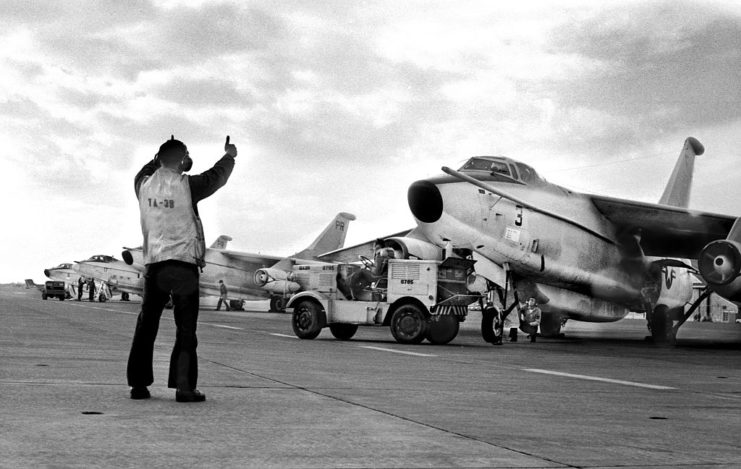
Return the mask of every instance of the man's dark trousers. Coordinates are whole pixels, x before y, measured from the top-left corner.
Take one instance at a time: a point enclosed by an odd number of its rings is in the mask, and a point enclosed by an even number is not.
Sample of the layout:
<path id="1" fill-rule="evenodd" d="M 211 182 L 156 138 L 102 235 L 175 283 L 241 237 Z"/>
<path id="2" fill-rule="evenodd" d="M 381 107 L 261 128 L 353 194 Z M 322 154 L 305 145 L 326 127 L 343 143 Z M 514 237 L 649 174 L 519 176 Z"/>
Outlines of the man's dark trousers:
<path id="1" fill-rule="evenodd" d="M 197 265 L 171 260 L 148 265 L 146 270 L 142 308 L 138 317 L 127 369 L 128 384 L 133 387 L 150 386 L 153 382 L 153 350 L 162 312 L 171 295 L 174 306 L 174 316 L 177 330 L 175 342 L 171 357 L 168 380 L 168 387 L 187 391 L 196 389 L 198 374 L 197 357 L 196 350 L 197 346 L 196 329 L 198 317 L 199 297 L 199 275 Z"/>

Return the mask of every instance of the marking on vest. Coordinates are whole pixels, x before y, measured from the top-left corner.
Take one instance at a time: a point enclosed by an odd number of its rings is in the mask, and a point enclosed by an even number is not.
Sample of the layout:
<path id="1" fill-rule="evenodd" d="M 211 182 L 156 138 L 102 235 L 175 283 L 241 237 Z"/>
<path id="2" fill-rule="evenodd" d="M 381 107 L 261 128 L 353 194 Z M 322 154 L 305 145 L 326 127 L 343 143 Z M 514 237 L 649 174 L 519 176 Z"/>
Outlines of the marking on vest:
<path id="1" fill-rule="evenodd" d="M 159 207 L 160 205 L 164 207 L 165 208 L 175 208 L 175 201 L 172 199 L 167 199 L 161 200 L 158 205 L 158 203 L 157 199 L 152 198 L 148 198 L 149 207 Z"/>

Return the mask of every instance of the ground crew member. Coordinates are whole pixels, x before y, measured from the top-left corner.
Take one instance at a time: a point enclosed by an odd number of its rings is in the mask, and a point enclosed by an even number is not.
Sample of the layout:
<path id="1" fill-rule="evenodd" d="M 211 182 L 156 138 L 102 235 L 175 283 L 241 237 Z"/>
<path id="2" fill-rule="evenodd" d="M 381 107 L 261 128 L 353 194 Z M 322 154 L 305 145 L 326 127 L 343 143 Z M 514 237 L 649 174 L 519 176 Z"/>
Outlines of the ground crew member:
<path id="1" fill-rule="evenodd" d="M 85 282 L 82 276 L 81 275 L 78 279 L 78 291 L 77 293 L 78 297 L 78 301 L 82 301 L 81 300 L 83 293 L 83 289 Z"/>
<path id="2" fill-rule="evenodd" d="M 217 305 L 216 310 L 219 311 L 221 307 L 222 300 L 228 312 L 231 309 L 228 302 L 227 293 L 227 288 L 223 281 L 219 279 L 220 289 L 220 296 Z"/>
<path id="3" fill-rule="evenodd" d="M 531 342 L 536 342 L 537 331 L 541 321 L 541 311 L 539 307 L 537 307 L 535 298 L 530 298 L 525 308 L 520 310 L 521 317 L 520 318 L 520 329 L 527 334 Z"/>
<path id="4" fill-rule="evenodd" d="M 173 312 L 176 325 L 176 338 L 171 357 L 167 387 L 176 389 L 176 401 L 181 402 L 200 402 L 205 400 L 205 395 L 196 389 L 198 374 L 196 347 L 197 343 L 196 330 L 199 302 L 199 269 L 204 266 L 205 246 L 202 227 L 196 203 L 211 195 L 226 183 L 233 169 L 238 149 L 226 137 L 225 154 L 212 168 L 199 175 L 191 176 L 182 173 L 189 170 L 192 164 L 186 145 L 173 138 L 161 145 L 155 158 L 144 166 L 135 177 L 135 190 L 139 202 L 145 267 L 143 299 L 135 330 L 127 367 L 127 380 L 131 387 L 130 398 L 145 399 L 151 397 L 147 387 L 153 383 L 153 349 L 163 308 L 171 296 L 174 306 Z"/>
<path id="5" fill-rule="evenodd" d="M 95 282 L 94 279 L 90 279 L 88 283 L 88 288 L 89 300 L 90 302 L 94 302 L 94 298 L 96 290 Z"/>

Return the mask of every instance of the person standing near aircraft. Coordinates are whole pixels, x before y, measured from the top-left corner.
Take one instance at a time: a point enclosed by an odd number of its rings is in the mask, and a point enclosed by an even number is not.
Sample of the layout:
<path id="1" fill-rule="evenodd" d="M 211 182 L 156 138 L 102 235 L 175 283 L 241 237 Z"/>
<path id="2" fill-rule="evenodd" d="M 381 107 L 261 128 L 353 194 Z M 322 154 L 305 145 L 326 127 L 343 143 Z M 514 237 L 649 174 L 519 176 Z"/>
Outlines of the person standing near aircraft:
<path id="1" fill-rule="evenodd" d="M 531 342 L 535 342 L 536 340 L 538 328 L 541 320 L 541 309 L 537 307 L 535 298 L 530 297 L 524 309 L 521 310 L 520 325 L 520 329 L 527 334 Z"/>
<path id="2" fill-rule="evenodd" d="M 141 226 L 143 235 L 143 252 L 145 268 L 142 306 L 137 321 L 127 367 L 127 377 L 131 399 L 145 399 L 151 397 L 147 387 L 153 383 L 153 349 L 163 308 L 171 296 L 174 304 L 174 317 L 176 325 L 176 338 L 171 357 L 167 387 L 176 389 L 176 402 L 205 402 L 205 395 L 196 389 L 198 375 L 196 330 L 199 304 L 199 269 L 204 266 L 205 246 L 202 225 L 198 214 L 197 203 L 213 194 L 226 183 L 234 167 L 237 150 L 227 135 L 223 156 L 210 170 L 194 176 L 184 174 L 192 165 L 186 144 L 173 138 L 163 143 L 154 159 L 143 167 L 135 177 L 135 191 L 139 202 Z"/>
<path id="3" fill-rule="evenodd" d="M 230 311 L 230 308 L 227 295 L 228 295 L 227 287 L 221 279 L 219 280 L 220 288 L 220 296 L 217 305 L 216 310 L 219 311 L 221 307 L 222 300 L 224 304 L 227 311 Z"/>
<path id="4" fill-rule="evenodd" d="M 83 294 L 83 288 L 85 284 L 85 282 L 82 276 L 81 275 L 78 279 L 78 287 L 77 298 L 80 302 Z"/>
<path id="5" fill-rule="evenodd" d="M 94 300 L 96 289 L 95 283 L 94 279 L 91 278 L 88 282 L 88 290 L 89 300 L 90 302 L 94 302 Z"/>

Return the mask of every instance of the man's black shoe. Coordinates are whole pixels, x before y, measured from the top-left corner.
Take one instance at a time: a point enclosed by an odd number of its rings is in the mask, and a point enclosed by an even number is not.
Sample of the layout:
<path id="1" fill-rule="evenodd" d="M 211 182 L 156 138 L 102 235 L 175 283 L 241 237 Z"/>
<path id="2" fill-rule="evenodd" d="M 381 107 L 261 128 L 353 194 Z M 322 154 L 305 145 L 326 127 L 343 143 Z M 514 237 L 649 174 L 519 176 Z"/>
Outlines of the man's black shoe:
<path id="1" fill-rule="evenodd" d="M 147 399 L 151 397 L 151 395 L 147 388 L 148 387 L 132 387 L 130 393 L 130 398 L 137 400 L 143 399 Z"/>
<path id="2" fill-rule="evenodd" d="M 206 396 L 198 390 L 186 391 L 176 390 L 176 402 L 202 402 L 206 400 Z"/>

